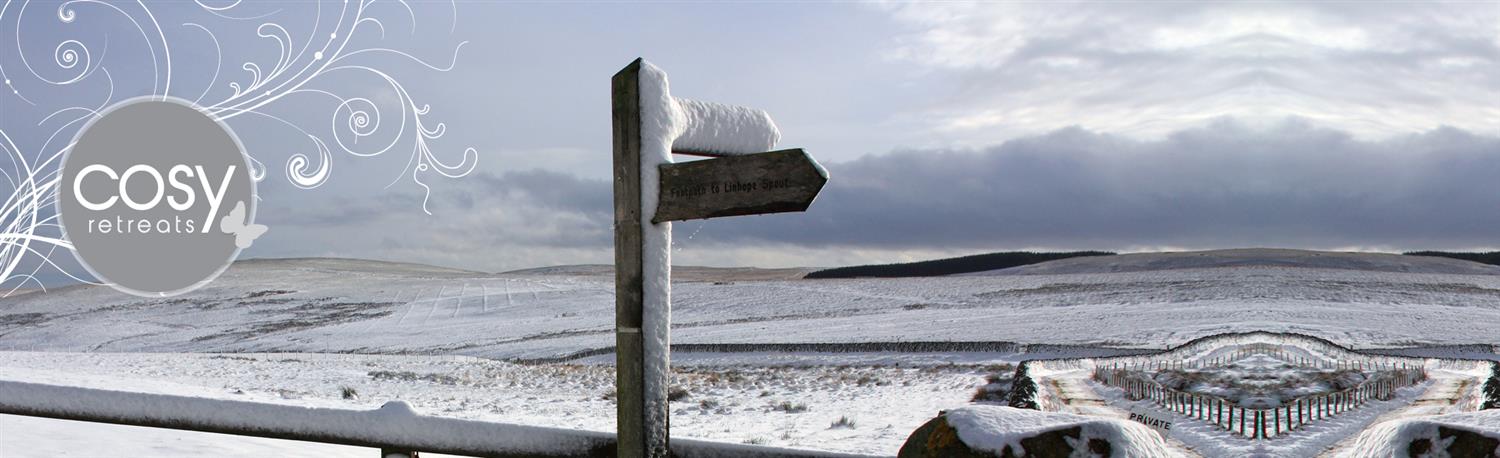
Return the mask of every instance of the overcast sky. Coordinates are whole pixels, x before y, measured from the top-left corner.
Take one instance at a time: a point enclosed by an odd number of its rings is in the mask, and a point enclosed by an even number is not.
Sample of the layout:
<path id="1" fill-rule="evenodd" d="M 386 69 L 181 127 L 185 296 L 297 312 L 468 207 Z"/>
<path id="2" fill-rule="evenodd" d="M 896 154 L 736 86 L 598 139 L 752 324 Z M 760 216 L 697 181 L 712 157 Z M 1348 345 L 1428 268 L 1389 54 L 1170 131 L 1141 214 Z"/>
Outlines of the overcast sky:
<path id="1" fill-rule="evenodd" d="M 642 55 L 668 72 L 675 96 L 765 108 L 782 127 L 784 147 L 803 147 L 823 162 L 833 178 L 808 213 L 676 223 L 674 262 L 681 264 L 780 266 L 891 262 L 996 250 L 1033 249 L 1159 250 L 1261 246 L 1376 250 L 1500 248 L 1500 3 L 1069 3 L 566 3 L 413 2 L 372 5 L 350 46 L 394 49 L 425 60 L 440 71 L 384 51 L 349 58 L 400 82 L 399 89 L 369 71 L 329 72 L 307 87 L 385 105 L 382 135 L 397 130 L 401 97 L 432 109 L 422 118 L 429 129 L 443 122 L 443 135 L 428 142 L 435 159 L 456 164 L 472 146 L 479 162 L 466 178 L 420 177 L 433 191 L 423 212 L 424 188 L 410 179 L 411 130 L 383 155 L 362 158 L 334 148 L 328 183 L 313 190 L 298 189 L 287 181 L 287 158 L 317 150 L 306 134 L 350 141 L 336 99 L 311 91 L 290 95 L 257 110 L 229 121 L 253 157 L 268 166 L 258 221 L 272 227 L 243 257 L 334 256 L 410 261 L 494 271 L 555 264 L 611 262 L 609 75 Z M 17 27 L 21 40 L 0 46 L 0 65 L 13 84 L 0 96 L 0 127 L 28 154 L 40 155 L 61 123 L 46 117 L 59 109 L 163 92 L 162 58 L 129 20 L 140 12 L 80 4 L 66 23 L 53 6 L 12 6 L 0 15 L 0 30 Z M 339 3 L 253 2 L 220 11 L 175 1 L 150 5 L 172 53 L 170 95 L 218 101 L 252 80 L 246 61 L 270 70 L 278 59 L 276 40 L 256 35 L 261 23 L 276 22 L 298 47 L 333 30 Z M 69 39 L 88 46 L 91 72 L 74 85 L 49 84 L 76 75 L 53 60 Z M 365 148 L 385 136 L 359 137 Z"/>

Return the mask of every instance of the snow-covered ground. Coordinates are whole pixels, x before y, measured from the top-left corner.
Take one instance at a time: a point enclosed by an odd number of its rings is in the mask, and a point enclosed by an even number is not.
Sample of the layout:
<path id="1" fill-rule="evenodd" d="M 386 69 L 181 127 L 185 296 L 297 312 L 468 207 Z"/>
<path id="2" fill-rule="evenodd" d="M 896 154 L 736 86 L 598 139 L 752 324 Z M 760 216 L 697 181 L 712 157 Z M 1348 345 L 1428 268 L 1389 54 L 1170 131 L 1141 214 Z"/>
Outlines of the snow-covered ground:
<path id="1" fill-rule="evenodd" d="M 714 353 L 676 352 L 677 379 L 691 395 L 671 405 L 676 436 L 891 455 L 912 430 L 941 410 L 966 405 L 993 366 L 1032 357 L 1089 355 L 1088 345 L 1161 349 L 1207 335 L 1260 330 L 1308 334 L 1357 348 L 1452 344 L 1469 356 L 1491 357 L 1500 335 L 1500 277 L 1494 268 L 1461 261 L 1383 255 L 1240 251 L 1072 259 L 981 275 L 935 278 L 796 280 L 797 270 L 683 269 L 673 289 L 673 344 L 745 344 Z M 98 287 L 78 287 L 0 298 L 0 379 L 200 394 L 207 397 L 364 408 L 399 398 L 432 415 L 607 431 L 613 428 L 611 356 L 600 351 L 613 345 L 613 277 L 595 266 L 577 266 L 498 274 L 355 260 L 301 259 L 241 261 L 206 288 L 171 299 L 141 299 Z M 93 439 L 133 428 L 0 416 L 0 456 L 55 456 Z M 148 433 L 120 432 L 118 438 L 151 442 L 144 455 L 179 456 L 226 441 L 226 453 L 255 454 L 266 447 L 284 456 L 332 456 L 306 444 L 155 430 Z M 778 352 L 750 344 L 922 342 L 930 341 L 1016 342 L 1021 345 L 991 352 Z M 556 358 L 566 363 L 521 365 L 502 360 Z M 360 393 L 356 401 L 341 398 L 345 385 Z M 854 421 L 854 428 L 832 426 L 841 416 Z"/>

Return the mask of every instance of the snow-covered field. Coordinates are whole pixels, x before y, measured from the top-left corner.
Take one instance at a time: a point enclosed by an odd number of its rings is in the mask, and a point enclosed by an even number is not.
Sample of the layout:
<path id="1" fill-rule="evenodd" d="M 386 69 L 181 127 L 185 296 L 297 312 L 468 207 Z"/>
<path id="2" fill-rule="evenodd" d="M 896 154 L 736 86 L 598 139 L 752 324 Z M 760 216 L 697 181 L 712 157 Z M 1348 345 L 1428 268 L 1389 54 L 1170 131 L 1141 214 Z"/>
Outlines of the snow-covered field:
<path id="1" fill-rule="evenodd" d="M 938 278 L 797 280 L 797 270 L 682 269 L 673 290 L 673 344 L 732 344 L 725 353 L 675 353 L 676 379 L 690 394 L 672 405 L 674 436 L 891 455 L 912 430 L 941 410 L 966 405 L 994 366 L 1030 357 L 1091 352 L 1036 345 L 1057 344 L 1161 349 L 1211 334 L 1259 330 L 1304 333 L 1356 348 L 1482 344 L 1463 348 L 1468 355 L 1492 357 L 1500 332 L 1500 269 L 1460 261 L 1367 254 L 1318 254 L 1275 249 L 1198 253 L 1076 259 L 974 275 Z M 576 266 L 496 274 L 371 261 L 305 259 L 240 261 L 211 285 L 187 295 L 159 300 L 125 296 L 103 287 L 78 287 L 0 298 L 0 379 L 149 391 L 157 388 L 230 399 L 366 408 L 402 398 L 427 414 L 606 431 L 613 428 L 611 357 L 599 352 L 613 344 L 613 277 L 596 266 Z M 0 456 L 50 456 L 92 443 L 97 432 L 141 429 L 0 416 Z M 287 456 L 329 456 L 311 445 L 155 430 L 118 436 L 147 443 L 145 455 L 180 456 L 226 441 L 226 453 L 256 454 L 265 447 Z M 920 342 L 928 341 L 1012 342 L 1033 345 L 986 353 L 778 353 L 752 344 Z M 527 366 L 504 361 L 544 358 L 565 362 Z M 358 399 L 343 399 L 345 386 L 358 391 Z M 833 426 L 847 416 L 854 427 Z"/>
<path id="2" fill-rule="evenodd" d="M 1041 275 L 988 275 L 933 278 L 743 281 L 728 273 L 722 281 L 681 281 L 673 287 L 673 343 L 862 342 L 907 341 L 1002 341 L 1162 348 L 1215 333 L 1255 330 L 1300 332 L 1354 347 L 1500 343 L 1500 275 L 1420 273 L 1426 262 L 1414 262 L 1407 273 L 1251 265 L 1113 273 Z M 395 264 L 339 260 L 276 260 L 239 262 L 210 286 L 181 297 L 159 300 L 128 297 L 103 287 L 79 287 L 7 298 L 0 305 L 0 350 L 201 352 L 335 352 L 469 355 L 500 359 L 553 357 L 613 345 L 613 294 L 611 278 L 587 270 L 575 275 L 561 268 L 544 274 L 487 274 Z"/>

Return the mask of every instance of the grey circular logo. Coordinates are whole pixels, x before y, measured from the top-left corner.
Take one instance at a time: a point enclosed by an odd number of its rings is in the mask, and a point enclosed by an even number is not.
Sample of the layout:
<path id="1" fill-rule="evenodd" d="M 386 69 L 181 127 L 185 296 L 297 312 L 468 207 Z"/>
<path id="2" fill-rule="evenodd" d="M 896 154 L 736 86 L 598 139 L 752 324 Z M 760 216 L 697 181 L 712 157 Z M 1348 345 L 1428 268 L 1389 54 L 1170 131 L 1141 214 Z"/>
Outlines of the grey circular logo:
<path id="1" fill-rule="evenodd" d="M 265 226 L 252 224 L 255 207 L 255 190 L 248 163 L 238 140 L 227 127 L 186 101 L 149 97 L 124 101 L 106 110 L 83 128 L 63 160 L 58 188 L 58 211 L 66 238 L 71 242 L 78 260 L 95 276 L 122 292 L 151 297 L 171 296 L 192 290 L 216 278 L 251 241 L 265 231 Z"/>

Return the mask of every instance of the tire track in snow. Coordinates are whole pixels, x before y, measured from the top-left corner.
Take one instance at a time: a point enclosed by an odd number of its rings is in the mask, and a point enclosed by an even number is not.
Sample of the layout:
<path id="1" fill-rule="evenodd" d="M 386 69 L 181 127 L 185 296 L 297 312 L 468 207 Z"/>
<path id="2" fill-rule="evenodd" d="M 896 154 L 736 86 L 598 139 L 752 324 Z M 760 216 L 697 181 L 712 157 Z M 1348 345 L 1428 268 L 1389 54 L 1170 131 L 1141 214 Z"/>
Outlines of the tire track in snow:
<path id="1" fill-rule="evenodd" d="M 435 296 L 422 322 L 423 326 L 427 323 L 440 304 L 442 295 L 446 288 L 446 285 L 442 285 Z"/>
<path id="2" fill-rule="evenodd" d="M 405 319 L 409 316 L 417 301 L 417 299 L 421 293 L 421 289 L 418 289 L 416 293 L 413 294 L 412 300 L 408 302 L 406 311 L 401 317 L 395 325 L 399 327 L 403 324 Z"/>
<path id="3" fill-rule="evenodd" d="M 457 300 L 453 311 L 449 318 L 456 318 L 461 310 L 463 303 L 466 298 L 465 294 L 467 287 L 467 283 L 464 283 L 459 291 Z"/>

